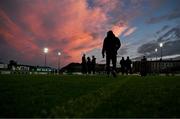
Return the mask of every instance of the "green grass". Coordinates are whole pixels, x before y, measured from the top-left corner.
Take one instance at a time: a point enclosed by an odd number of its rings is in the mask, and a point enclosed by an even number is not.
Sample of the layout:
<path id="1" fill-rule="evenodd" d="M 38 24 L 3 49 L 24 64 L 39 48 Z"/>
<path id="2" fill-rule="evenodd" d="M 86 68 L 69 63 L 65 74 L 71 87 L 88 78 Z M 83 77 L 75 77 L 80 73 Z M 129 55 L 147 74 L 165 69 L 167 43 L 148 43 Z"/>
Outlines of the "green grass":
<path id="1" fill-rule="evenodd" d="M 149 77 L 129 76 L 119 76 L 115 78 L 103 76 L 64 76 L 42 75 L 0 75 L 0 117 L 180 117 L 180 77 L 147 76 Z"/>

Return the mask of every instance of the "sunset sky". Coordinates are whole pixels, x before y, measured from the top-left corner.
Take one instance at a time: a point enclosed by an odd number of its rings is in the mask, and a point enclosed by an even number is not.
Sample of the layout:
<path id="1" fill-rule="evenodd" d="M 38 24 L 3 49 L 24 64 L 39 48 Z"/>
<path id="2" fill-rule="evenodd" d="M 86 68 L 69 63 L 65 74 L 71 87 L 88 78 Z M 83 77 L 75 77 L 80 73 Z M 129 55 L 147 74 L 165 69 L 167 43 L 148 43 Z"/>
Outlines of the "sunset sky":
<path id="1" fill-rule="evenodd" d="M 180 56 L 180 0 L 0 0 L 0 62 L 8 63 L 8 61 L 12 59 L 21 64 L 40 65 L 44 65 L 44 57 L 43 48 L 48 46 L 49 52 L 47 55 L 47 62 L 48 66 L 57 67 L 57 52 L 59 51 L 62 53 L 61 58 L 61 67 L 71 62 L 81 62 L 81 57 L 82 53 L 86 53 L 89 56 L 96 55 L 98 64 L 104 61 L 103 60 L 101 54 L 102 43 L 107 31 L 111 30 L 121 39 L 122 46 L 118 52 L 118 56 L 130 56 L 130 58 L 137 58 L 145 55 L 150 58 L 154 58 L 155 56 L 154 50 L 157 46 L 159 50 L 158 44 L 163 41 L 164 45 L 164 56 L 169 57 L 175 57 Z"/>

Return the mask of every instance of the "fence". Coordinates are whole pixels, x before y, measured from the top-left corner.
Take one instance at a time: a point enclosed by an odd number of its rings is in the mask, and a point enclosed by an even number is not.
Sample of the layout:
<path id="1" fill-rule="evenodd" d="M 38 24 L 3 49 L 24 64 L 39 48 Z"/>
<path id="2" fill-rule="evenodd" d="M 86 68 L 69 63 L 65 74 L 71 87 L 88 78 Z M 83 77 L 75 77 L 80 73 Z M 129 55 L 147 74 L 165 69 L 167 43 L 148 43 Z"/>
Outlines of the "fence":
<path id="1" fill-rule="evenodd" d="M 180 73 L 180 60 L 173 61 L 171 60 L 163 60 L 161 61 L 147 61 L 147 68 L 146 66 L 147 70 L 145 70 L 149 73 Z M 141 70 L 141 61 L 136 61 L 134 62 L 133 63 L 133 72 L 136 73 L 140 72 Z"/>

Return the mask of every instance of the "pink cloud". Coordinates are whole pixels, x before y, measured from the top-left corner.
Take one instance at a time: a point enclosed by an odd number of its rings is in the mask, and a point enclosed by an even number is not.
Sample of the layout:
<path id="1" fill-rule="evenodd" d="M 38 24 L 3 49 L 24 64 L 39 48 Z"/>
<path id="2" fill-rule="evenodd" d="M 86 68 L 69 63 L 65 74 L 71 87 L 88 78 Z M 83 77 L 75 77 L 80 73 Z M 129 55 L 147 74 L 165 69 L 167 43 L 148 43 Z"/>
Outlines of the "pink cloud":
<path id="1" fill-rule="evenodd" d="M 4 26 L 0 28 L 0 33 L 6 40 L 9 44 L 20 52 L 23 51 L 24 53 L 23 57 L 29 61 L 36 60 L 37 55 L 43 55 L 42 50 L 45 47 L 49 47 L 50 51 L 48 55 L 49 57 L 49 62 L 52 66 L 56 66 L 56 63 L 54 63 L 57 59 L 56 53 L 59 49 L 62 53 L 62 64 L 66 64 L 70 62 L 79 62 L 81 58 L 81 52 L 87 52 L 95 48 L 101 48 L 103 40 L 107 31 L 112 29 L 116 36 L 120 36 L 125 30 L 130 29 L 124 35 L 129 35 L 135 31 L 135 28 L 129 28 L 128 21 L 131 18 L 124 19 L 124 15 L 118 16 L 114 22 L 110 21 L 112 20 L 108 13 L 113 12 L 117 13 L 121 12 L 123 5 L 121 1 L 115 0 L 99 0 L 93 1 L 97 6 L 90 8 L 86 0 L 46 0 L 27 0 L 25 1 L 20 1 L 23 3 L 18 7 L 19 11 L 11 11 L 16 15 L 16 20 L 13 20 L 11 16 L 4 11 L 0 9 L 0 16 L 2 19 Z"/>
<path id="2" fill-rule="evenodd" d="M 22 30 L 1 10 L 0 11 L 0 16 L 3 21 L 3 25 L 5 25 L 3 29 L 3 27 L 0 27 L 0 35 L 3 36 L 7 43 L 11 46 L 17 49 L 20 53 L 24 53 L 25 52 L 29 54 L 25 57 L 26 59 L 31 58 L 32 58 L 32 54 L 29 52 L 34 51 L 38 51 L 39 48 L 34 44 L 32 42 L 32 37 L 30 37 L 26 36 Z"/>

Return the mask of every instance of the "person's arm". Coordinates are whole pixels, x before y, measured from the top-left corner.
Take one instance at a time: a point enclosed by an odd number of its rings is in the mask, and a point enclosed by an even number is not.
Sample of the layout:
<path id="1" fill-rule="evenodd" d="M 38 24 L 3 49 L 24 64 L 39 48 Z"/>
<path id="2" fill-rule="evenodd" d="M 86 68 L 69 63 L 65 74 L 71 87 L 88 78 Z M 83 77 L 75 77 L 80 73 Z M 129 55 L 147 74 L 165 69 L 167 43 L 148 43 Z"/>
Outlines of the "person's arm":
<path id="1" fill-rule="evenodd" d="M 117 40 L 116 46 L 116 50 L 117 50 L 121 47 L 121 43 L 118 37 L 116 37 L 116 42 Z"/>

